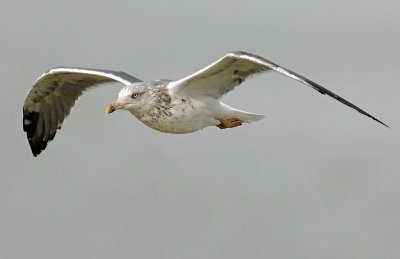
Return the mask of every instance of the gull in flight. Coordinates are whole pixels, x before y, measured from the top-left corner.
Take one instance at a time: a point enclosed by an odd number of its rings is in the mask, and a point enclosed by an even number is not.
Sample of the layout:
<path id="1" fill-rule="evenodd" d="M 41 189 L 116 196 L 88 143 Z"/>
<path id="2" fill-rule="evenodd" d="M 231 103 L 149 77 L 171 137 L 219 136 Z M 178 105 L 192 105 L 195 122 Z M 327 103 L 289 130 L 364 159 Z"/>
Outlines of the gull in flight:
<path id="1" fill-rule="evenodd" d="M 229 53 L 208 66 L 186 77 L 175 81 L 169 80 L 159 80 L 144 82 L 137 78 L 123 72 L 95 69 L 61 67 L 52 69 L 40 76 L 29 91 L 25 99 L 23 107 L 23 129 L 26 133 L 33 155 L 37 156 L 45 149 L 49 141 L 53 140 L 57 131 L 62 125 L 64 120 L 69 114 L 75 102 L 81 94 L 88 90 L 108 82 L 119 82 L 125 85 L 119 93 L 117 100 L 107 107 L 107 114 L 117 110 L 127 110 L 143 123 L 156 130 L 167 133 L 191 133 L 209 126 L 216 126 L 222 129 L 235 127 L 262 119 L 263 115 L 241 111 L 221 102 L 221 97 L 252 76 L 271 71 L 275 71 L 283 74 L 313 88 L 321 94 L 325 94 L 369 117 L 387 127 L 387 125 L 370 114 L 322 86 L 292 71 L 259 56 L 244 52 L 238 51 Z"/>

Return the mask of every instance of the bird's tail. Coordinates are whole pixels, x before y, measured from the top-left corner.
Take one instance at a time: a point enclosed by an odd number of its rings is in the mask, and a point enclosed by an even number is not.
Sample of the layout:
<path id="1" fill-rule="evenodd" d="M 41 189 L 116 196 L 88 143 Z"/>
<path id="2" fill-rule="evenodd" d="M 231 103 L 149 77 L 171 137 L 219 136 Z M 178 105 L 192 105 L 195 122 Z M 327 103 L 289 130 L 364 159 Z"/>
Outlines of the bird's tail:
<path id="1" fill-rule="evenodd" d="M 252 113 L 236 109 L 225 104 L 220 103 L 224 106 L 223 107 L 227 114 L 224 116 L 227 116 L 229 118 L 237 118 L 244 122 L 249 123 L 257 121 L 262 119 L 266 117 L 264 115 Z"/>
<path id="2" fill-rule="evenodd" d="M 237 115 L 235 117 L 247 123 L 249 123 L 257 121 L 262 119 L 266 117 L 263 115 L 251 113 L 243 111 L 237 110 L 236 113 Z"/>

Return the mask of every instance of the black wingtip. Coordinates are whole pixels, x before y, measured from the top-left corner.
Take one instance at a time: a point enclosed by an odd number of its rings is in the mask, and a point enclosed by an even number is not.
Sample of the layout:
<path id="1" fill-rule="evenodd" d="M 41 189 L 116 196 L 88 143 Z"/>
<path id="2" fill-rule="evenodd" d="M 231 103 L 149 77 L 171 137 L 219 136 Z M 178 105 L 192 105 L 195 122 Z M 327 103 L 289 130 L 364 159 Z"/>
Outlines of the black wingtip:
<path id="1" fill-rule="evenodd" d="M 373 118 L 374 120 L 388 128 L 391 129 L 391 127 L 379 120 L 375 118 Z"/>
<path id="2" fill-rule="evenodd" d="M 30 113 L 23 112 L 23 131 L 26 132 L 28 141 L 32 152 L 33 156 L 36 157 L 47 147 L 47 141 L 43 141 L 41 136 L 35 136 L 36 130 L 38 125 L 39 115 L 41 115 L 37 112 L 28 112 Z"/>
<path id="3" fill-rule="evenodd" d="M 36 157 L 47 147 L 47 141 L 38 141 L 35 139 L 28 139 L 29 144 L 32 152 L 33 156 Z"/>
<path id="4" fill-rule="evenodd" d="M 40 144 L 36 144 L 30 141 L 29 142 L 33 156 L 36 157 L 47 147 L 47 142 L 43 142 Z"/>
<path id="5" fill-rule="evenodd" d="M 28 139 L 29 144 L 32 152 L 33 156 L 36 157 L 46 148 L 47 144 L 48 143 L 44 142 L 41 144 L 35 143 L 32 139 Z"/>
<path id="6" fill-rule="evenodd" d="M 322 90 L 317 88 L 313 88 L 316 90 L 320 93 L 324 95 L 328 95 L 348 106 L 356 110 L 360 113 L 370 118 L 384 126 L 390 129 L 392 128 L 386 124 L 370 114 L 358 107 L 341 97 L 328 90 L 325 88 L 324 88 L 312 81 L 307 79 L 307 83 L 312 86 L 314 85 L 316 85 L 324 90 Z"/>

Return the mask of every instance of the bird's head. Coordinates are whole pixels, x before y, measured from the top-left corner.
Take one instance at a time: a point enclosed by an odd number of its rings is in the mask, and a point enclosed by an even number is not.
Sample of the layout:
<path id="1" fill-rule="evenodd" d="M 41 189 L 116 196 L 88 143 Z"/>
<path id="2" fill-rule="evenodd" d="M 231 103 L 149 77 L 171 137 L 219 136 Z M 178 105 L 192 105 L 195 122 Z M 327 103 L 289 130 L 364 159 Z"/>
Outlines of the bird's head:
<path id="1" fill-rule="evenodd" d="M 138 112 L 143 109 L 148 105 L 149 95 L 148 87 L 141 83 L 137 83 L 125 87 L 119 92 L 117 101 L 114 102 L 109 105 L 106 110 L 107 113 L 111 113 L 117 110 L 122 110 L 120 109 L 128 110 L 134 113 Z"/>

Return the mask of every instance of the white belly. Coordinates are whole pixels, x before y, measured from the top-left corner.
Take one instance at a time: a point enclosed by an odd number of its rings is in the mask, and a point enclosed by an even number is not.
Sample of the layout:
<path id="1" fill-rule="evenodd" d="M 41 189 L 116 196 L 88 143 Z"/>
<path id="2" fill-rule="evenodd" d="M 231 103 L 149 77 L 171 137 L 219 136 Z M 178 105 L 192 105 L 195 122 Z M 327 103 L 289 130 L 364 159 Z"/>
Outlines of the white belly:
<path id="1" fill-rule="evenodd" d="M 180 99 L 175 100 L 171 103 L 170 108 L 166 110 L 160 109 L 154 109 L 150 112 L 138 116 L 133 113 L 137 118 L 148 126 L 154 129 L 162 132 L 179 134 L 195 132 L 206 127 L 218 125 L 220 122 L 216 119 L 214 114 L 207 102 L 203 100 L 193 99 L 186 98 L 184 102 Z"/>

